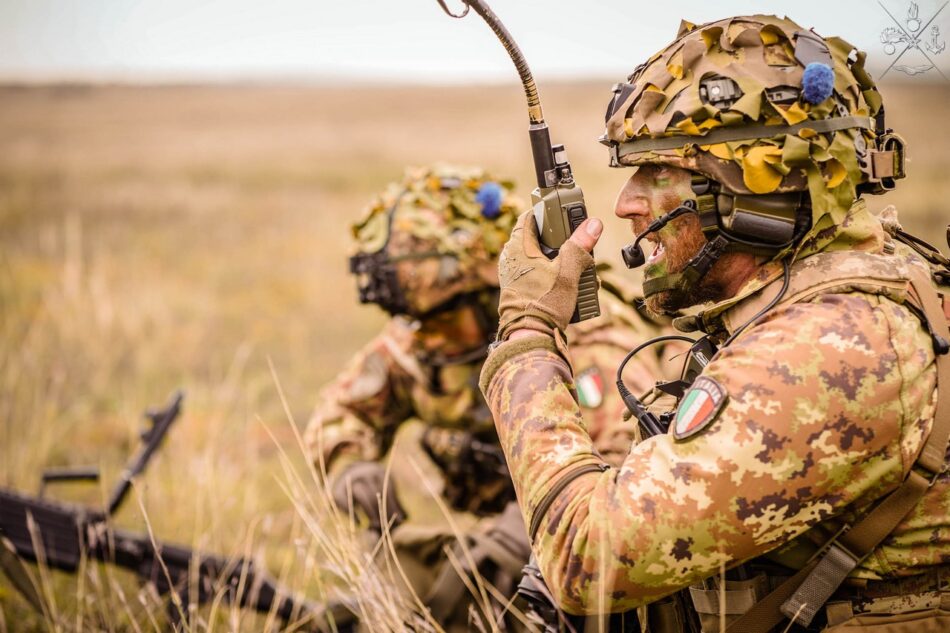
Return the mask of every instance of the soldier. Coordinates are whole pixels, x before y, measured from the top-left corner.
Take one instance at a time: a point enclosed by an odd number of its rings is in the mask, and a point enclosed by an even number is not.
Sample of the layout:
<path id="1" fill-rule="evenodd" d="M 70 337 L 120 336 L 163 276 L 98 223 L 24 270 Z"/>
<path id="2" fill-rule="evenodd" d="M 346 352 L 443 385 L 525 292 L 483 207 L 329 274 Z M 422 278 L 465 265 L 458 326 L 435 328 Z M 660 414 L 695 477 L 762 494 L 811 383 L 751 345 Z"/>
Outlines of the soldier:
<path id="1" fill-rule="evenodd" d="M 637 167 L 618 197 L 615 214 L 630 221 L 638 241 L 624 250 L 630 265 L 643 265 L 647 306 L 656 313 L 683 315 L 673 323 L 720 347 L 679 401 L 668 431 L 634 446 L 618 469 L 600 460 L 581 419 L 561 340 L 576 297 L 576 283 L 603 228 L 595 218 L 580 226 L 552 263 L 536 256 L 537 227 L 529 213 L 520 218 L 500 259 L 500 342 L 485 363 L 481 380 L 544 577 L 562 607 L 573 614 L 618 612 L 648 604 L 654 631 L 690 630 L 696 618 L 652 609 L 664 596 L 684 596 L 704 631 L 765 632 L 769 630 L 950 631 L 950 483 L 945 454 L 950 426 L 949 262 L 938 251 L 901 231 L 893 214 L 872 217 L 861 195 L 881 193 L 903 176 L 904 142 L 885 128 L 882 99 L 863 66 L 866 55 L 839 38 L 822 38 L 787 19 L 757 15 L 682 27 L 675 42 L 655 55 L 614 89 L 605 138 L 614 165 Z M 656 245 L 648 260 L 637 249 L 644 238 Z"/>
<path id="2" fill-rule="evenodd" d="M 446 629 L 467 630 L 471 596 L 442 550 L 462 531 L 479 572 L 510 598 L 530 551 L 490 413 L 477 386 L 479 372 L 497 328 L 497 258 L 523 206 L 509 182 L 493 180 L 481 170 L 442 167 L 409 170 L 404 181 L 390 185 L 353 229 L 358 251 L 351 259 L 351 270 L 358 276 L 360 302 L 377 304 L 393 316 L 380 334 L 362 349 L 337 378 L 324 389 L 305 438 L 319 467 L 328 469 L 334 498 L 340 507 L 352 510 L 376 534 L 388 522 L 401 564 L 416 592 Z M 622 420 L 624 405 L 610 385 L 620 359 L 631 346 L 662 331 L 661 320 L 649 319 L 632 307 L 637 297 L 605 268 L 601 300 L 605 317 L 570 328 L 578 344 L 573 357 L 583 418 L 602 457 L 618 465 L 628 451 L 636 427 Z M 624 378 L 639 390 L 652 386 L 654 374 L 664 371 L 661 352 L 630 367 Z M 387 456 L 392 455 L 386 519 L 379 512 Z M 472 565 L 459 553 L 463 568 Z"/>

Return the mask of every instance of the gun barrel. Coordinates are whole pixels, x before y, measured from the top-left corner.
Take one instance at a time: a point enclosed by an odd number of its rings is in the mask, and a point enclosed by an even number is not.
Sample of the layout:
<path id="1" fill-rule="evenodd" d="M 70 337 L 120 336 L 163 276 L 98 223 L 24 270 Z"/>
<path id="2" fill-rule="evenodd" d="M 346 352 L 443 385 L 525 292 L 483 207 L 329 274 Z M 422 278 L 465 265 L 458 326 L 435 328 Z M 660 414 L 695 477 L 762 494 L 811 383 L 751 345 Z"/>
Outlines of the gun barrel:
<path id="1" fill-rule="evenodd" d="M 8 489 L 0 489 L 0 534 L 12 547 L 12 555 L 24 560 L 36 562 L 74 574 L 84 556 L 133 571 L 145 582 L 152 584 L 161 596 L 174 592 L 186 601 L 194 595 L 201 604 L 221 595 L 228 602 L 263 613 L 273 612 L 285 622 L 315 618 L 320 608 L 310 602 L 296 597 L 247 560 L 202 553 L 181 545 L 155 542 L 147 535 L 109 527 L 104 514 L 82 507 L 25 496 Z"/>
<path id="2" fill-rule="evenodd" d="M 183 394 L 180 390 L 175 392 L 166 408 L 154 414 L 149 415 L 153 422 L 153 426 L 147 434 L 140 450 L 123 471 L 119 481 L 113 491 L 107 507 L 106 513 L 111 516 L 123 502 L 130 489 L 133 478 L 142 472 L 146 466 L 172 424 L 180 413 Z"/>
<path id="3" fill-rule="evenodd" d="M 103 549 L 95 553 L 96 557 L 134 571 L 145 581 L 151 583 L 161 596 L 175 592 L 186 602 L 194 595 L 200 604 L 221 595 L 227 602 L 263 613 L 273 612 L 286 622 L 315 612 L 316 607 L 308 602 L 298 600 L 250 561 L 243 558 L 229 558 L 213 554 L 203 553 L 181 545 L 153 541 L 146 535 L 115 529 L 112 533 L 112 538 L 102 541 Z M 190 586 L 197 591 L 189 591 Z"/>

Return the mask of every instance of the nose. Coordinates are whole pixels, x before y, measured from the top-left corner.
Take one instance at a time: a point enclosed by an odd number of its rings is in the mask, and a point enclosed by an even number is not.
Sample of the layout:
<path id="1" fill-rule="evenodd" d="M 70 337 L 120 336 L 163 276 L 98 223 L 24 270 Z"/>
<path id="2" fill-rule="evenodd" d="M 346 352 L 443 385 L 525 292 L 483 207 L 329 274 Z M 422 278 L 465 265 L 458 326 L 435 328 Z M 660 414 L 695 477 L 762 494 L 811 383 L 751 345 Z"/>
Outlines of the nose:
<path id="1" fill-rule="evenodd" d="M 631 177 L 620 191 L 615 204 L 615 215 L 620 218 L 624 219 L 628 219 L 639 216 L 643 216 L 650 217 L 651 213 L 650 204 L 650 199 L 645 193 L 635 175 Z"/>

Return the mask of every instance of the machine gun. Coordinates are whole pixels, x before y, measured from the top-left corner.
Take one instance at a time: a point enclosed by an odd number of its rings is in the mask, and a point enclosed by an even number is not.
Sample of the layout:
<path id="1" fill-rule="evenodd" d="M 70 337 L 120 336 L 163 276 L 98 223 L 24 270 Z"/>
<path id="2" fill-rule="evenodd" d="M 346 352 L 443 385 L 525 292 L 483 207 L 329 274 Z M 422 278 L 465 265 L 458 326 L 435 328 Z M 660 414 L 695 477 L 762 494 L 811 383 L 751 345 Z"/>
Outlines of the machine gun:
<path id="1" fill-rule="evenodd" d="M 295 598 L 249 560 L 224 557 L 195 551 L 188 547 L 158 542 L 149 536 L 112 527 L 110 519 L 126 498 L 134 477 L 142 472 L 180 412 L 183 394 L 176 391 L 165 408 L 145 414 L 151 425 L 142 435 L 142 446 L 123 471 L 104 509 L 47 500 L 43 498 L 46 485 L 53 482 L 98 481 L 98 470 L 87 468 L 54 470 L 44 473 L 38 496 L 33 497 L 0 487 L 0 567 L 31 605 L 42 612 L 43 602 L 22 561 L 29 561 L 67 572 L 76 573 L 82 559 L 100 561 L 133 571 L 161 596 L 173 596 L 166 606 L 168 616 L 173 626 L 179 623 L 193 601 L 200 604 L 220 596 L 229 603 L 264 613 L 273 612 L 284 621 L 307 625 L 314 622 L 320 608 Z"/>

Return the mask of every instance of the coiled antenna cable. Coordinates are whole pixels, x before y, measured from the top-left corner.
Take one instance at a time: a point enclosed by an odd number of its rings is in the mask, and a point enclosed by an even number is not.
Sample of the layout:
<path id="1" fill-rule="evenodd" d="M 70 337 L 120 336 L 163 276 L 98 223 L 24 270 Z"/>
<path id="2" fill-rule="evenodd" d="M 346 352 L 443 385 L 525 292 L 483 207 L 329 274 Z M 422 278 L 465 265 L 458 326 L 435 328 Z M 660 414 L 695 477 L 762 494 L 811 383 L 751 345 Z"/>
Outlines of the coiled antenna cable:
<path id="1" fill-rule="evenodd" d="M 445 13 L 451 17 L 460 19 L 466 16 L 471 8 L 486 22 L 501 42 L 513 62 L 520 77 L 527 101 L 529 118 L 531 124 L 544 124 L 543 114 L 537 89 L 530 69 L 520 49 L 509 32 L 487 4 L 480 0 L 463 0 L 466 8 L 460 13 L 453 13 L 446 4 L 445 0 L 437 0 Z"/>
<path id="2" fill-rule="evenodd" d="M 564 146 L 552 144 L 549 129 L 544 120 L 539 95 L 532 74 L 520 49 L 509 32 L 484 0 L 462 0 L 466 8 L 459 13 L 453 13 L 446 4 L 446 0 L 436 0 L 449 17 L 462 18 L 472 9 L 488 24 L 511 58 L 520 77 L 527 101 L 529 120 L 528 130 L 536 179 L 538 186 L 532 193 L 532 201 L 541 249 L 545 256 L 553 259 L 562 245 L 588 217 L 582 189 L 575 180 Z M 595 269 L 593 265 L 583 271 L 579 280 L 577 300 L 571 323 L 600 316 L 600 306 L 597 292 L 598 284 Z"/>

